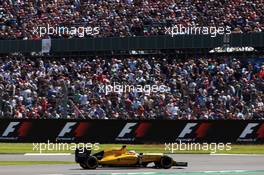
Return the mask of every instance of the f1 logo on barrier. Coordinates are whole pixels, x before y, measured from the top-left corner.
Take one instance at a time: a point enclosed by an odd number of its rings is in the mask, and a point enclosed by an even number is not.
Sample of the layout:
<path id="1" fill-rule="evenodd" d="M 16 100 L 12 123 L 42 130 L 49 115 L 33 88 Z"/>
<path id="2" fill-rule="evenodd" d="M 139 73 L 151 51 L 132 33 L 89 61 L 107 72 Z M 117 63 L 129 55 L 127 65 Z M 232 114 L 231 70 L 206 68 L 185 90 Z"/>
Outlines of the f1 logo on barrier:
<path id="1" fill-rule="evenodd" d="M 259 139 L 263 139 L 264 137 L 264 122 L 261 126 L 260 123 L 248 123 L 244 130 L 242 132 L 237 140 L 238 141 L 242 141 L 246 142 L 250 141 L 248 142 L 257 141 Z"/>
<path id="2" fill-rule="evenodd" d="M 211 124 L 209 123 L 187 123 L 178 136 L 176 140 L 177 141 L 194 141 L 198 138 L 204 138 L 206 135 L 208 130 L 211 126 Z"/>
<path id="3" fill-rule="evenodd" d="M 178 138 L 183 138 L 187 135 L 185 134 L 189 134 L 193 131 L 193 127 L 197 125 L 197 123 L 187 123 L 185 127 L 179 135 Z"/>
<path id="4" fill-rule="evenodd" d="M 76 137 L 83 137 L 86 132 L 89 126 L 89 123 L 85 122 L 81 122 L 77 124 L 77 122 L 67 122 L 61 130 L 58 135 L 57 140 L 64 141 L 71 141 L 75 140 Z"/>
<path id="5" fill-rule="evenodd" d="M 134 123 L 126 123 L 124 127 L 122 129 L 118 135 L 115 140 L 118 141 L 135 141 L 136 138 L 140 138 L 144 137 L 147 132 L 151 126 L 151 124 L 146 122 L 143 122 L 138 124 L 137 122 L 132 122 Z"/>
<path id="6" fill-rule="evenodd" d="M 66 123 L 66 124 L 59 134 L 58 137 L 64 137 L 66 133 L 70 133 L 72 131 L 72 127 L 75 125 L 76 125 L 77 122 L 70 122 Z"/>
<path id="7" fill-rule="evenodd" d="M 15 131 L 15 126 L 16 126 L 21 122 L 10 122 L 8 126 L 2 135 L 2 137 L 7 137 L 9 134 L 10 133 Z"/>
<path id="8" fill-rule="evenodd" d="M 121 138 L 125 136 L 125 134 L 129 134 L 132 130 L 131 128 L 132 128 L 138 123 L 127 123 L 120 133 L 119 133 L 118 137 Z"/>
<path id="9" fill-rule="evenodd" d="M 7 126 L 5 130 L 3 132 L 0 138 L 0 140 L 18 140 L 19 137 L 26 137 L 28 132 L 31 127 L 31 122 L 10 122 Z"/>

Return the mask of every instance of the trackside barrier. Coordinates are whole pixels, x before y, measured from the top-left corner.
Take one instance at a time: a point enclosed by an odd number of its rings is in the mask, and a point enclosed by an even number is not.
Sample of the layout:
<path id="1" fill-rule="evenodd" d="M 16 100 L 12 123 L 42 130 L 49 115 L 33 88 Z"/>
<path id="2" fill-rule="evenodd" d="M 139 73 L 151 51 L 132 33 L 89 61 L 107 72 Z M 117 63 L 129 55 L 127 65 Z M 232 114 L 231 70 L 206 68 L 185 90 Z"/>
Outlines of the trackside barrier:
<path id="1" fill-rule="evenodd" d="M 108 51 L 119 51 L 142 50 L 184 49 L 212 49 L 218 47 L 222 47 L 227 44 L 230 47 L 245 47 L 264 48 L 264 32 L 253 32 L 251 33 L 233 33 L 229 35 L 218 35 L 215 37 L 211 37 L 211 35 L 177 35 L 173 37 L 169 35 L 153 36 L 122 37 L 94 38 L 87 38 L 57 39 L 51 39 L 51 52 L 56 53 L 78 52 L 101 51 L 99 52 Z M 24 53 L 37 52 L 41 52 L 42 48 L 42 44 L 41 40 L 0 40 L 0 54 L 17 52 Z"/>
<path id="2" fill-rule="evenodd" d="M 0 119 L 0 142 L 47 142 L 48 140 L 51 142 L 87 142 L 110 143 L 149 143 L 184 142 L 196 142 L 235 143 L 264 143 L 264 121 L 248 121 L 234 120 L 202 121 L 192 120 L 188 121 L 152 120 L 145 120 L 141 121 L 135 120 L 53 120 L 42 120 L 26 119 L 18 120 Z"/>

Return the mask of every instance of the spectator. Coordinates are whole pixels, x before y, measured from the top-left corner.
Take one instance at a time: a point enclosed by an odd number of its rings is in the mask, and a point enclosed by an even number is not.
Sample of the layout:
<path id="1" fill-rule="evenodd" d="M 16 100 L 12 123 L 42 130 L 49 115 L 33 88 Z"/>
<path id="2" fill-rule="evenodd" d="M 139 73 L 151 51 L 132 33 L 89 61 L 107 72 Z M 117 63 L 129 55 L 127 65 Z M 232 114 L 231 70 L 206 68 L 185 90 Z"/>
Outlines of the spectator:
<path id="1" fill-rule="evenodd" d="M 120 36 L 118 37 L 145 35 L 145 36 L 156 35 L 165 35 L 165 27 L 171 27 L 175 25 L 189 26 L 222 27 L 226 28 L 227 26 L 231 27 L 231 31 L 236 33 L 257 32 L 263 32 L 264 28 L 264 4 L 262 0 L 255 0 L 251 1 L 241 0 L 225 0 L 213 1 L 191 0 L 183 0 L 175 1 L 171 0 L 161 1 L 155 1 L 151 0 L 139 1 L 122 0 L 118 1 L 108 0 L 92 0 L 86 1 L 64 0 L 52 0 L 46 1 L 40 0 L 36 1 L 24 0 L 16 1 L 11 0 L 0 2 L 0 39 L 39 39 L 49 37 L 46 35 L 41 36 L 34 30 L 40 27 L 47 27 L 48 25 L 54 27 L 92 27 L 92 33 L 95 27 L 99 28 L 97 35 L 89 34 L 84 35 L 88 37 L 109 37 Z M 84 37 L 79 33 L 58 33 L 63 29 L 58 29 L 49 36 L 54 38 L 63 37 L 67 38 L 76 37 Z"/>
<path id="2" fill-rule="evenodd" d="M 136 58 L 108 59 L 104 58 L 84 59 L 68 59 L 66 62 L 64 58 L 54 60 L 46 59 L 27 59 L 22 56 L 17 57 L 6 57 L 0 59 L 0 117 L 17 118 L 54 118 L 58 119 L 63 118 L 88 118 L 109 119 L 113 118 L 128 119 L 238 119 L 263 119 L 264 101 L 263 89 L 264 85 L 263 76 L 263 65 L 261 69 L 255 68 L 254 62 L 252 65 L 234 58 L 205 58 L 196 59 L 190 58 L 185 60 L 157 58 L 148 58 L 142 59 Z M 127 85 L 130 87 L 137 87 L 131 90 L 124 90 L 116 92 L 112 90 L 107 93 L 103 87 L 107 85 Z M 138 90 L 138 85 L 143 86 L 164 85 L 166 91 L 146 91 Z"/>
<path id="3" fill-rule="evenodd" d="M 259 73 L 259 75 L 260 79 L 264 79 L 264 65 L 262 65 L 261 70 Z"/>

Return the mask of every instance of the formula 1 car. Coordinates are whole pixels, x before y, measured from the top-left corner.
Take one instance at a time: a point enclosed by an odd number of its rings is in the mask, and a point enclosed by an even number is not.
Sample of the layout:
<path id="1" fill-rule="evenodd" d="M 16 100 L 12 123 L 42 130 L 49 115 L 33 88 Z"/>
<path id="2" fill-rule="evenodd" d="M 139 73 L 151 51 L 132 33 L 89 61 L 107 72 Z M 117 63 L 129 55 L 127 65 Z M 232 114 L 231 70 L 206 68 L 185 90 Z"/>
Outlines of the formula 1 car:
<path id="1" fill-rule="evenodd" d="M 154 163 L 155 167 L 158 168 L 170 169 L 173 166 L 187 166 L 187 162 L 178 162 L 174 160 L 170 157 L 166 155 L 162 154 L 141 153 L 137 153 L 134 151 L 128 151 L 125 145 L 121 147 L 123 148 L 119 149 L 113 149 L 101 151 L 97 153 L 91 154 L 91 150 L 83 149 L 76 149 L 75 154 L 75 161 L 84 169 L 95 169 L 99 166 L 104 167 L 104 166 L 113 167 L 146 167 L 150 163 Z"/>

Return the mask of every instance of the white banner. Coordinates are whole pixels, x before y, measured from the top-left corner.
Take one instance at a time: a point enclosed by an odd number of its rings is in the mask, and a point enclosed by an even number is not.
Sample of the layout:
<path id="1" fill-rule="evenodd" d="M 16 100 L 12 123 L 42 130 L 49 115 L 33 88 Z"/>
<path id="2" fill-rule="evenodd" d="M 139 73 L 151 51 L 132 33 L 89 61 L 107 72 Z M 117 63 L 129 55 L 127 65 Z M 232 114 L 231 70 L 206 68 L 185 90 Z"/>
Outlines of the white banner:
<path id="1" fill-rule="evenodd" d="M 48 39 L 42 39 L 42 53 L 49 53 L 51 48 L 51 39 L 50 38 Z"/>

